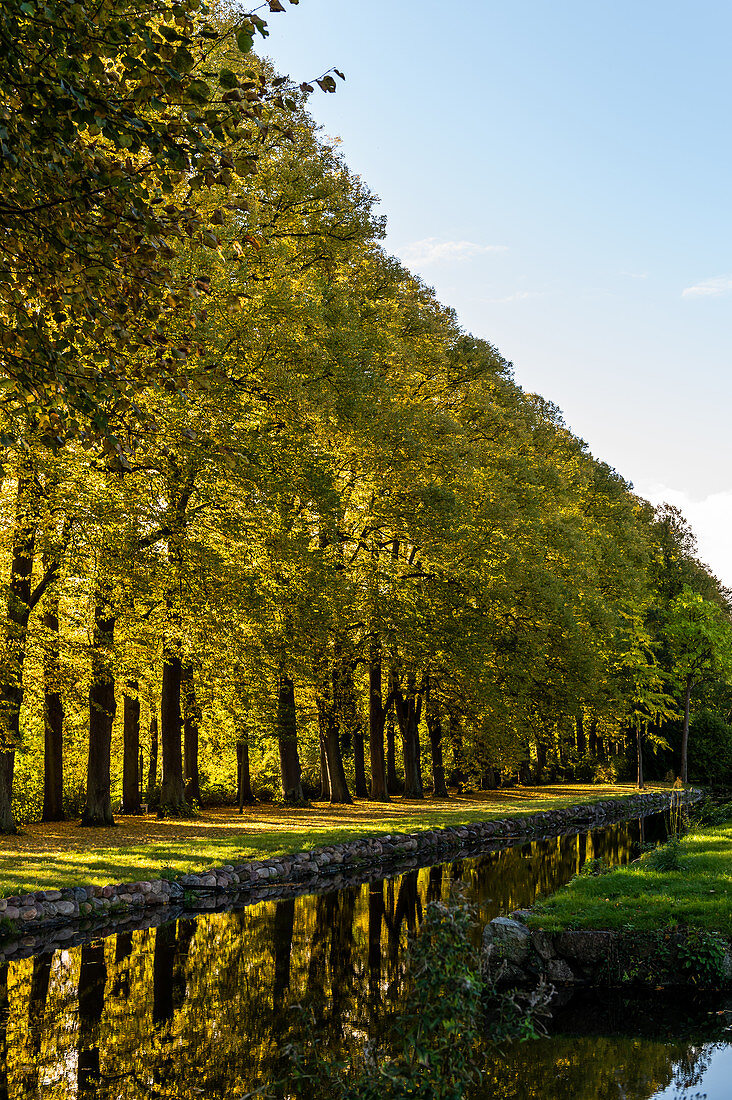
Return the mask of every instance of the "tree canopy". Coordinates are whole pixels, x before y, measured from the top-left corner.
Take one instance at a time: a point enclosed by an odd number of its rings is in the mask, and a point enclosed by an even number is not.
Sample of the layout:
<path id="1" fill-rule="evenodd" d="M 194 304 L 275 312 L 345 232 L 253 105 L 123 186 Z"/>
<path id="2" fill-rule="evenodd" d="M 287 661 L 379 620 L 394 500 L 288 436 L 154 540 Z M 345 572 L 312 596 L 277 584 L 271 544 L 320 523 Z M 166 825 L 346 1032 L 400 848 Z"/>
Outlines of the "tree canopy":
<path id="1" fill-rule="evenodd" d="M 295 87 L 250 51 L 261 18 L 206 11 L 192 1 L 153 9 L 123 0 L 97 7 L 14 1 L 3 8 L 2 103 L 5 213 L 0 428 L 4 450 L 0 535 L 6 571 L 0 698 L 0 828 L 39 815 L 77 814 L 95 827 L 147 805 L 182 814 L 200 798 L 377 799 L 519 782 L 628 776 L 642 760 L 642 741 L 654 748 L 656 774 L 680 770 L 688 628 L 697 610 L 713 630 L 715 654 L 728 652 L 729 595 L 700 561 L 684 518 L 670 508 L 655 510 L 568 430 L 555 405 L 521 389 L 498 349 L 462 330 L 456 315 L 382 247 L 384 224 L 372 195 L 306 113 L 309 84 Z M 723 718 L 728 709 L 726 662 L 709 660 L 693 703 Z"/>

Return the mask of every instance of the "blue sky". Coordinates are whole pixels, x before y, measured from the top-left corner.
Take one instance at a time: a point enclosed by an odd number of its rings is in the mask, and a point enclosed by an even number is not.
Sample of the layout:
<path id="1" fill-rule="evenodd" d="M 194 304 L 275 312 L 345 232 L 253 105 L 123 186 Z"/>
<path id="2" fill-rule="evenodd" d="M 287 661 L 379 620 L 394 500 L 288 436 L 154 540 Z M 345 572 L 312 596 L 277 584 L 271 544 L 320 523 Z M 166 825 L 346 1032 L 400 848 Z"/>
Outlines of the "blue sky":
<path id="1" fill-rule="evenodd" d="M 732 5 L 716 2 L 587 4 L 576 2 L 465 0 L 462 4 L 404 0 L 388 5 L 368 0 L 302 0 L 285 15 L 272 15 L 266 49 L 279 69 L 299 79 L 314 78 L 335 64 L 347 74 L 335 96 L 313 95 L 310 108 L 329 136 L 340 137 L 345 158 L 379 196 L 390 227 L 386 244 L 456 309 L 464 327 L 495 344 L 514 365 L 518 383 L 558 403 L 572 429 L 647 496 L 680 504 L 696 527 L 703 555 L 728 584 L 732 584 L 732 352 L 732 221 L 730 217 L 732 66 Z"/>

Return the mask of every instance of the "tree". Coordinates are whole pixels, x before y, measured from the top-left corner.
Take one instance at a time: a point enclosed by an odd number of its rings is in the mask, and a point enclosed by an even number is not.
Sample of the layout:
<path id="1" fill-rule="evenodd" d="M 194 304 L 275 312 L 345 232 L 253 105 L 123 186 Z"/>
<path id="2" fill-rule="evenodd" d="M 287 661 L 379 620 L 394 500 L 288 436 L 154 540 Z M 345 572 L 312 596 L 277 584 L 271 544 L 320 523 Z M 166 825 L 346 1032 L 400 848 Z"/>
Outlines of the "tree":
<path id="1" fill-rule="evenodd" d="M 134 400 L 139 384 L 181 384 L 191 343 L 173 340 L 168 322 L 185 307 L 194 315 L 201 288 L 195 278 L 175 279 L 171 263 L 179 238 L 194 237 L 210 249 L 218 249 L 217 214 L 195 200 L 200 188 L 227 189 L 235 175 L 252 172 L 258 152 L 252 138 L 268 97 L 282 102 L 280 91 L 258 78 L 241 79 L 228 67 L 213 75 L 208 67 L 212 46 L 231 40 L 244 55 L 251 50 L 256 30 L 266 35 L 266 24 L 256 12 L 220 24 L 207 19 L 208 9 L 195 0 L 152 9 L 142 0 L 111 0 L 102 9 L 94 2 L 7 0 L 0 14 L 0 96 L 3 184 L 0 212 L 4 226 L 0 309 L 13 336 L 0 344 L 0 368 L 5 402 L 29 415 L 49 441 L 57 443 L 80 432 L 109 432 L 109 417 Z M 157 347 L 160 353 L 147 357 L 134 354 L 145 347 Z M 327 91 L 336 87 L 327 75 Z"/>
<path id="2" fill-rule="evenodd" d="M 670 606 L 670 615 L 665 631 L 672 655 L 674 676 L 683 693 L 683 707 L 684 713 L 680 765 L 681 782 L 688 783 L 688 745 L 692 689 L 702 682 L 713 678 L 728 683 L 732 682 L 732 625 L 728 615 L 716 604 L 685 586 Z"/>

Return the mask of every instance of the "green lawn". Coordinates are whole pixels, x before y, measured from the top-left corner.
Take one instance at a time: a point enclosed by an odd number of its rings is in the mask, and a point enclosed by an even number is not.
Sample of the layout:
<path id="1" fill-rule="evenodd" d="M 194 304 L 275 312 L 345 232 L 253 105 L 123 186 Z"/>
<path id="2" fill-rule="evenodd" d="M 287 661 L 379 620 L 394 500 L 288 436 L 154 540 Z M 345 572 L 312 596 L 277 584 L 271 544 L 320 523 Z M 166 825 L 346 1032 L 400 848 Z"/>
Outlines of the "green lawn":
<path id="1" fill-rule="evenodd" d="M 666 871 L 655 870 L 647 854 L 639 862 L 599 875 L 581 875 L 543 902 L 530 920 L 531 925 L 552 931 L 577 928 L 654 930 L 678 923 L 717 931 L 728 937 L 732 937 L 732 822 L 725 825 L 694 830 L 682 840 L 680 851 L 680 870 Z"/>
<path id="2" fill-rule="evenodd" d="M 193 819 L 159 820 L 155 816 L 118 818 L 118 827 L 111 829 L 82 829 L 72 822 L 27 825 L 19 836 L 0 838 L 0 893 L 8 895 L 22 891 L 72 885 L 101 884 L 158 878 L 162 867 L 169 867 L 176 873 L 281 854 L 367 835 L 414 831 L 504 817 L 515 817 L 577 803 L 601 800 L 637 793 L 632 786 L 571 784 L 534 788 L 512 788 L 474 797 L 454 796 L 448 802 L 426 799 L 423 804 L 396 798 L 386 805 L 361 801 L 342 807 L 317 803 L 308 808 L 296 809 L 269 803 L 247 808 L 242 817 L 231 807 L 209 808 Z"/>

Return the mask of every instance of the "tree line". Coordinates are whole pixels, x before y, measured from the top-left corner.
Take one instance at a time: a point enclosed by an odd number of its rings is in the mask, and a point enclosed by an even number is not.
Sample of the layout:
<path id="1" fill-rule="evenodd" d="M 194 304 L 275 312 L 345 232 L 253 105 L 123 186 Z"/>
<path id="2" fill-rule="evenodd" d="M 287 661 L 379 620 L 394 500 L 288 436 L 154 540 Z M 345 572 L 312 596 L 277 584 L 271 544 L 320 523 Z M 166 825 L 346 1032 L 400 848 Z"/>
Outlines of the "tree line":
<path id="1" fill-rule="evenodd" d="M 692 533 L 676 509 L 654 509 L 567 429 L 555 405 L 522 389 L 495 347 L 467 333 L 428 287 L 384 251 L 375 198 L 318 130 L 305 106 L 313 84 L 293 85 L 250 51 L 260 17 L 201 10 L 193 0 L 151 14 L 134 0 L 113 0 L 101 29 L 86 4 L 8 4 L 0 36 L 13 38 L 0 72 L 3 103 L 27 105 L 4 138 L 4 237 L 1 528 L 6 581 L 0 691 L 0 830 L 12 831 L 20 820 L 78 815 L 86 826 L 112 825 L 114 809 L 135 814 L 146 804 L 177 815 L 203 800 L 275 795 L 290 803 L 368 798 L 447 796 L 448 786 L 485 787 L 555 778 L 616 778 L 632 765 L 643 783 L 643 747 L 680 743 L 671 765 L 687 780 L 689 732 L 702 709 L 706 741 L 731 752 L 727 716 L 732 653 L 728 593 L 698 559 Z M 38 60 L 32 98 L 18 55 Z M 335 90 L 334 75 L 317 79 L 325 94 Z"/>

